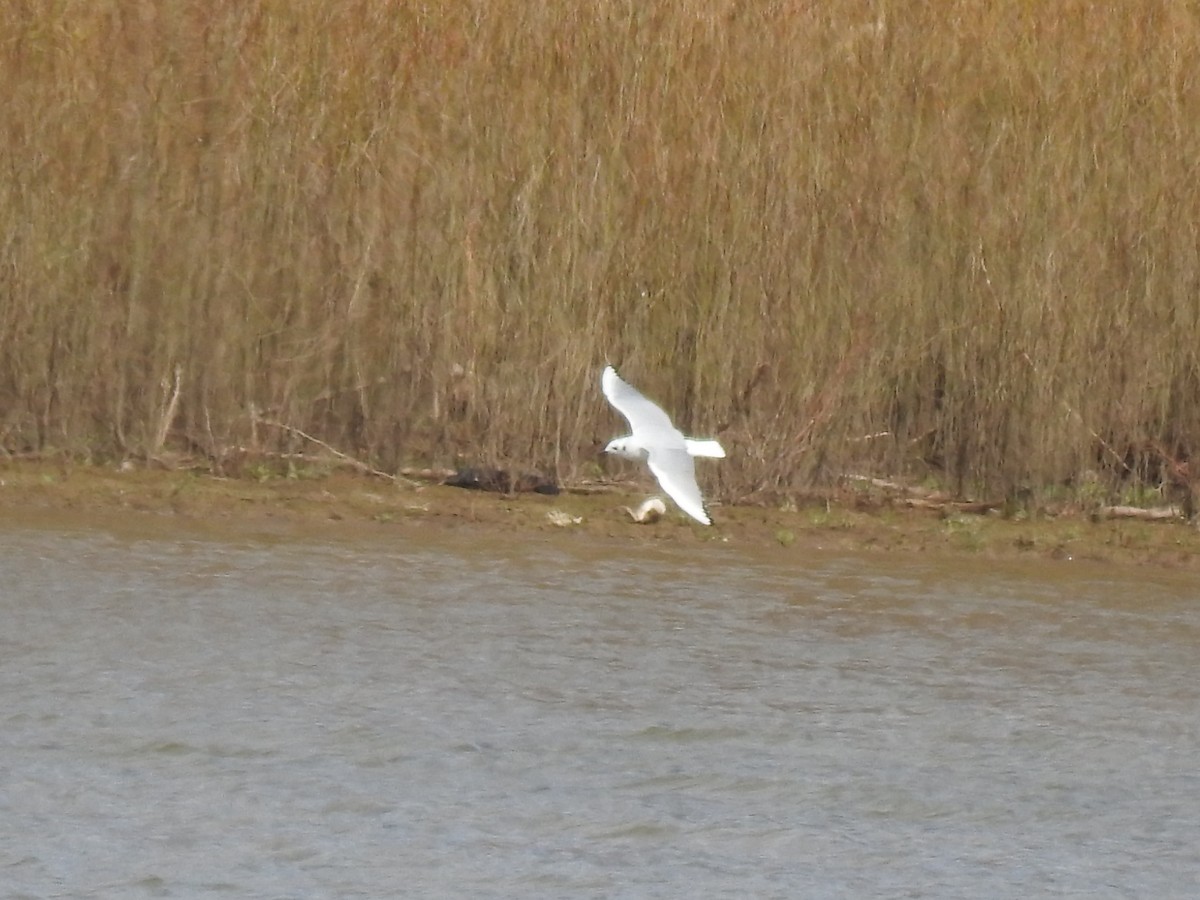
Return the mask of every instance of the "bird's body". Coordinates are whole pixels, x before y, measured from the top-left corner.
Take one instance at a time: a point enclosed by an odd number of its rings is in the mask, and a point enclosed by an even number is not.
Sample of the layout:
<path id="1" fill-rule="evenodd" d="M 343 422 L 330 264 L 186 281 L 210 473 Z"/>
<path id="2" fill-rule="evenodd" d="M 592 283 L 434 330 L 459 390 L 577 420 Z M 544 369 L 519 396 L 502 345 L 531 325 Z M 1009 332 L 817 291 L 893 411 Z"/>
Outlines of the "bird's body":
<path id="1" fill-rule="evenodd" d="M 695 476 L 693 456 L 723 458 L 726 454 L 718 441 L 687 438 L 676 428 L 663 410 L 622 379 L 611 365 L 605 368 L 602 375 L 602 390 L 611 405 L 627 419 L 632 434 L 611 440 L 604 451 L 632 460 L 646 463 L 665 492 L 688 514 L 704 525 L 712 524 Z"/>

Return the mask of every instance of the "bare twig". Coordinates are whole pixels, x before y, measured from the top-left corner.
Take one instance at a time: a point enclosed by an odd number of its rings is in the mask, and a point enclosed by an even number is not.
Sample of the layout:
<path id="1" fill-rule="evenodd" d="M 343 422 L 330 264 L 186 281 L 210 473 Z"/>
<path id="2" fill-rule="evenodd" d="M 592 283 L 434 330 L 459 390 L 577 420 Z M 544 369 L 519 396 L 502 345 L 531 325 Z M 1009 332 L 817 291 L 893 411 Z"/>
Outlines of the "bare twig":
<path id="1" fill-rule="evenodd" d="M 845 391 L 849 378 L 860 368 L 864 357 L 870 348 L 873 336 L 871 327 L 865 316 L 859 315 L 853 324 L 849 345 L 831 376 L 809 405 L 810 419 L 795 438 L 796 444 L 804 444 L 815 430 L 823 425 L 833 416 Z"/>
<path id="2" fill-rule="evenodd" d="M 336 457 L 362 472 L 398 483 L 402 482 L 411 486 L 416 486 L 415 482 L 377 469 L 337 449 L 325 442 L 293 426 L 272 420 L 259 418 L 258 422 L 264 425 L 277 428 L 300 437 L 322 448 Z"/>
<path id="3" fill-rule="evenodd" d="M 1097 443 L 1104 452 L 1109 455 L 1116 464 L 1128 474 L 1132 474 L 1132 469 L 1122 456 L 1086 421 L 1080 413 L 1064 400 L 1060 400 L 1061 405 L 1069 417 L 1082 426 Z M 1036 377 L 1040 377 L 1041 373 L 1028 352 L 1022 351 L 1021 356 Z"/>

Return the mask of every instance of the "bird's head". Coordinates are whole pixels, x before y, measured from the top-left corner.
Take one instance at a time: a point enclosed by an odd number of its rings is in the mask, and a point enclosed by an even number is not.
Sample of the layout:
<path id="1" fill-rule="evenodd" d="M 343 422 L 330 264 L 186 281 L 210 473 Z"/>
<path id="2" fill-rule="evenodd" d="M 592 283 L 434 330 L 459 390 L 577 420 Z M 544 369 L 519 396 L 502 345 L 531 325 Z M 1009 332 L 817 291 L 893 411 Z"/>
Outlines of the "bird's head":
<path id="1" fill-rule="evenodd" d="M 604 449 L 604 453 L 616 455 L 634 461 L 643 461 L 647 455 L 646 451 L 632 440 L 631 435 L 614 439 L 607 444 Z"/>

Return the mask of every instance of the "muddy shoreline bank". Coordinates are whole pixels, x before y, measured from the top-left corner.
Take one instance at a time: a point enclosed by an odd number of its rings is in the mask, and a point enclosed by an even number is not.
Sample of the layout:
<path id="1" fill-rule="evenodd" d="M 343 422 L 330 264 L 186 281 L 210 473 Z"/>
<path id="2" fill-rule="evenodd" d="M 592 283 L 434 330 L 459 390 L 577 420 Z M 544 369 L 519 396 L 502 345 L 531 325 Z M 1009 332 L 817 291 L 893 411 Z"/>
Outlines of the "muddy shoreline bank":
<path id="1" fill-rule="evenodd" d="M 55 512 L 158 515 L 195 523 L 271 528 L 301 526 L 309 530 L 360 527 L 395 529 L 418 527 L 575 534 L 585 539 L 703 545 L 713 542 L 751 547 L 785 563 L 792 558 L 801 565 L 807 550 L 950 553 L 979 558 L 1076 560 L 1200 570 L 1200 529 L 1183 521 L 1094 520 L 1083 512 L 1004 515 L 944 508 L 912 508 L 885 498 L 846 493 L 814 497 L 782 509 L 744 505 L 714 507 L 712 528 L 694 524 L 672 508 L 658 523 L 636 525 L 625 510 L 648 496 L 639 484 L 570 485 L 556 497 L 532 493 L 500 494 L 411 480 L 401 483 L 342 470 L 298 477 L 224 478 L 202 472 L 38 462 L 10 461 L 0 464 L 0 510 L 11 523 L 35 512 L 41 520 Z"/>

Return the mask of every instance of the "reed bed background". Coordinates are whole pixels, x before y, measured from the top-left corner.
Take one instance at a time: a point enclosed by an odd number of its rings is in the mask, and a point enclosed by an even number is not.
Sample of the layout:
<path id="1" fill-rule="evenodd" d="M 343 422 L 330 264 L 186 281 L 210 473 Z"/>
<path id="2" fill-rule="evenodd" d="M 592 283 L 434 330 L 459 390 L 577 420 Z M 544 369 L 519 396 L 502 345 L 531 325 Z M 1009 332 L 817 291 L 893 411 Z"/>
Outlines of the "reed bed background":
<path id="1" fill-rule="evenodd" d="M 241 454 L 296 450 L 301 430 L 387 471 L 411 463 L 496 462 L 580 477 L 621 424 L 599 395 L 599 369 L 608 360 L 697 435 L 719 433 L 732 455 L 704 472 L 725 499 L 783 496 L 852 472 L 941 482 L 964 494 L 1046 492 L 1087 483 L 1114 494 L 1187 478 L 1186 461 L 1200 445 L 1200 15 L 1188 2 L 744 2 L 595 0 L 583 3 L 224 0 L 58 0 L 6 4 L 0 15 L 0 164 L 0 445 L 7 454 L 63 453 L 100 461 L 183 453 L 220 467 Z"/>

